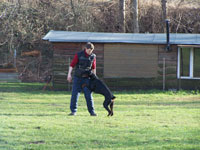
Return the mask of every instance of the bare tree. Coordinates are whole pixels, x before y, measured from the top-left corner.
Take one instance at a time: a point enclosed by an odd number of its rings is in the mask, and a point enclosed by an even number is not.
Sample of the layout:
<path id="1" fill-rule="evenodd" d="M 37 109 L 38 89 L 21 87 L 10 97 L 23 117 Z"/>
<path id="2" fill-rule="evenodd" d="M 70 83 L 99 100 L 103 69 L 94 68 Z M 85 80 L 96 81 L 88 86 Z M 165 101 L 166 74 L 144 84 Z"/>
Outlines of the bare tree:
<path id="1" fill-rule="evenodd" d="M 135 33 L 139 33 L 139 25 L 138 21 L 139 23 L 138 18 L 138 0 L 134 0 L 132 1 L 133 7 L 133 32 Z"/>
<path id="2" fill-rule="evenodd" d="M 119 28 L 120 26 L 120 32 L 126 32 L 125 26 L 126 22 L 125 18 L 126 16 L 125 8 L 126 10 L 125 5 L 125 0 L 119 0 L 119 9 L 120 23 Z"/>
<path id="3" fill-rule="evenodd" d="M 73 16 L 74 24 L 75 26 L 77 23 L 77 14 L 75 9 L 74 2 L 73 0 L 70 0 L 71 4 L 71 8 L 73 13 L 74 18 Z"/>
<path id="4" fill-rule="evenodd" d="M 166 7 L 167 0 L 161 0 L 162 10 L 162 31 L 165 32 L 166 31 L 165 26 L 165 21 L 167 18 L 167 5 Z"/>

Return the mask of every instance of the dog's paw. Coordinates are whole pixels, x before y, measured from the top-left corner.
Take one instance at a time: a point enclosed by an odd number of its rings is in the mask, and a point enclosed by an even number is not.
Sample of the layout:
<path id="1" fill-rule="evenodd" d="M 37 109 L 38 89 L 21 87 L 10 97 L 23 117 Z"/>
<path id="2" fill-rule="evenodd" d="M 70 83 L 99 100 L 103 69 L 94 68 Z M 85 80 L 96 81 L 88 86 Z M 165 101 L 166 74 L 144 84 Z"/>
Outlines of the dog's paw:
<path id="1" fill-rule="evenodd" d="M 111 112 L 106 116 L 113 116 L 114 115 L 113 112 Z"/>
<path id="2" fill-rule="evenodd" d="M 115 114 L 112 112 L 111 111 L 110 116 L 113 116 Z"/>

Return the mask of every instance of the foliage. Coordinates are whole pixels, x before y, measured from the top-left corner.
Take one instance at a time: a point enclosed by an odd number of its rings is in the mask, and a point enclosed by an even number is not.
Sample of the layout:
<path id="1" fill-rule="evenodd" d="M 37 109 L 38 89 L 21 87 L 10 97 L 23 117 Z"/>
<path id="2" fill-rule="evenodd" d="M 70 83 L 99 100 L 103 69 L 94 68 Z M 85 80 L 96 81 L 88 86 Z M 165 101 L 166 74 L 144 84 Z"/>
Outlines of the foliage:
<path id="1" fill-rule="evenodd" d="M 101 95 L 94 94 L 95 106 L 98 117 L 90 117 L 86 107 L 86 103 L 83 95 L 80 96 L 77 116 L 66 116 L 69 112 L 70 92 L 41 91 L 43 84 L 26 84 L 28 83 L 12 84 L 0 83 L 0 149 L 5 150 L 12 149 L 19 150 L 23 149 L 46 150 L 53 150 L 57 149 L 62 150 L 78 150 L 82 149 L 93 150 L 125 150 L 148 149 L 160 149 L 164 150 L 171 149 L 175 150 L 192 149 L 198 150 L 200 146 L 199 126 L 200 122 L 199 107 L 200 109 L 200 95 L 199 91 L 180 91 L 176 92 L 172 91 L 164 91 L 153 90 L 149 91 L 113 92 L 117 97 L 115 104 L 115 111 L 113 117 L 107 117 L 106 112 L 102 106 L 103 98 Z"/>
<path id="2" fill-rule="evenodd" d="M 69 1 L 63 0 L 54 1 L 46 0 L 37 0 L 31 1 L 21 0 L 13 1 L 5 0 L 0 2 L 0 45 L 0 64 L 13 62 L 13 53 L 16 48 L 19 62 L 17 67 L 20 73 L 24 71 L 23 66 L 28 63 L 21 61 L 21 53 L 25 51 L 40 50 L 44 56 L 46 56 L 44 64 L 51 62 L 52 54 L 52 47 L 42 40 L 42 37 L 51 30 L 83 31 L 108 32 L 120 32 L 119 17 L 119 8 L 118 0 L 111 1 L 109 0 L 67 0 Z M 182 1 L 178 0 L 175 1 L 169 0 L 168 12 L 168 16 L 171 20 L 171 32 L 177 33 L 200 33 L 200 22 L 199 1 L 197 0 Z M 139 4 L 139 25 L 141 33 L 149 32 L 150 33 L 157 33 L 162 32 L 161 6 L 159 1 L 147 1 L 141 0 Z M 131 33 L 133 29 L 131 1 L 126 1 L 126 32 Z M 40 67 L 41 72 L 44 72 L 45 66 Z M 33 70 L 32 74 L 35 74 Z"/>
<path id="3" fill-rule="evenodd" d="M 7 45 L 9 50 L 18 49 L 18 51 L 24 50 L 25 48 L 30 49 L 34 48 L 45 34 L 50 30 L 65 30 L 82 31 L 86 31 L 119 32 L 118 1 L 114 1 L 96 2 L 89 0 L 78 0 L 62 1 L 64 0 L 56 1 L 40 0 L 30 1 L 25 1 L 21 0 L 13 3 L 9 2 L 0 2 L 0 7 L 1 11 L 0 18 L 1 23 L 0 26 L 1 30 L 0 35 L 2 37 L 0 42 L 2 46 Z M 169 9 L 168 17 L 173 20 L 171 22 L 172 27 L 171 32 L 188 32 L 199 33 L 199 7 L 196 8 L 192 7 L 182 7 L 179 4 L 178 8 L 175 6 L 169 6 L 168 11 Z M 144 1 L 141 1 L 139 12 L 140 16 L 139 20 L 140 24 L 140 32 L 151 32 L 155 33 L 162 32 L 159 26 L 161 26 L 161 6 L 153 3 L 152 4 L 146 5 Z M 131 13 L 131 6 L 130 1 L 127 1 L 127 28 L 127 32 L 132 32 Z"/>

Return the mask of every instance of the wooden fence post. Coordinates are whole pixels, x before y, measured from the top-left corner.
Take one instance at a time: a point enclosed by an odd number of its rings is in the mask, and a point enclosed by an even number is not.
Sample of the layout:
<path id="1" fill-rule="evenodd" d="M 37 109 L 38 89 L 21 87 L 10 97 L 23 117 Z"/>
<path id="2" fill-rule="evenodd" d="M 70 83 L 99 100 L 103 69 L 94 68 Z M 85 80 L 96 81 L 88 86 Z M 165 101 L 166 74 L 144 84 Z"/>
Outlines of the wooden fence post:
<path id="1" fill-rule="evenodd" d="M 165 76 L 166 72 L 165 73 L 166 69 L 165 71 L 166 66 L 165 63 L 165 58 L 163 58 L 163 92 L 165 89 L 165 84 L 166 80 Z"/>

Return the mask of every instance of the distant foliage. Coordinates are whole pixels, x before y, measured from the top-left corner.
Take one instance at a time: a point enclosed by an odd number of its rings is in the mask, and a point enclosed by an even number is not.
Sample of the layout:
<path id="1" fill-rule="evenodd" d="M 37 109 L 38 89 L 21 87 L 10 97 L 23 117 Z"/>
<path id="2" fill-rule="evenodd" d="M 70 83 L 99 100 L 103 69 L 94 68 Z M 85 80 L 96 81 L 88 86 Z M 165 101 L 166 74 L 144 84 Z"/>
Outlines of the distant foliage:
<path id="1" fill-rule="evenodd" d="M 120 32 L 119 15 L 119 0 L 46 0 L 35 0 L 31 1 L 23 0 L 5 0 L 0 2 L 0 54 L 1 59 L 0 63 L 11 62 L 13 61 L 14 48 L 16 49 L 19 60 L 22 52 L 37 50 L 41 51 L 43 57 L 45 56 L 50 60 L 45 60 L 50 62 L 52 58 L 51 46 L 46 42 L 42 41 L 42 37 L 51 30 L 83 31 L 98 32 Z M 169 5 L 167 16 L 170 20 L 170 31 L 176 33 L 200 33 L 200 21 L 199 0 L 188 0 L 187 2 L 179 0 L 175 0 L 177 5 Z M 141 0 L 139 4 L 139 25 L 141 33 L 157 33 L 162 32 L 162 25 L 161 6 L 160 1 L 147 1 Z M 126 32 L 131 33 L 133 29 L 131 1 L 127 0 L 126 3 Z M 172 2 L 174 1 L 170 0 L 168 1 Z"/>
<path id="2" fill-rule="evenodd" d="M 18 52 L 24 49 L 28 50 L 34 48 L 37 43 L 41 42 L 41 38 L 50 30 L 86 31 L 107 32 L 119 32 L 119 5 L 117 0 L 111 1 L 100 0 L 96 2 L 93 0 L 70 0 L 66 1 L 62 0 L 57 1 L 43 0 L 37 0 L 31 1 L 19 0 L 15 2 L 0 2 L 0 22 L 1 20 L 0 29 L 1 29 L 0 36 L 0 46 L 6 48 L 10 51 L 17 48 Z M 192 33 L 200 33 L 200 14 L 199 7 L 196 8 L 192 7 L 180 7 L 181 4 L 175 7 L 169 6 L 167 15 L 171 22 L 171 32 Z M 158 3 L 152 3 L 144 4 L 142 0 L 139 4 L 139 16 L 140 32 L 145 33 L 145 32 L 156 33 L 162 32 L 161 27 L 162 22 L 161 7 Z M 132 14 L 130 1 L 126 1 L 126 32 L 132 32 Z"/>

